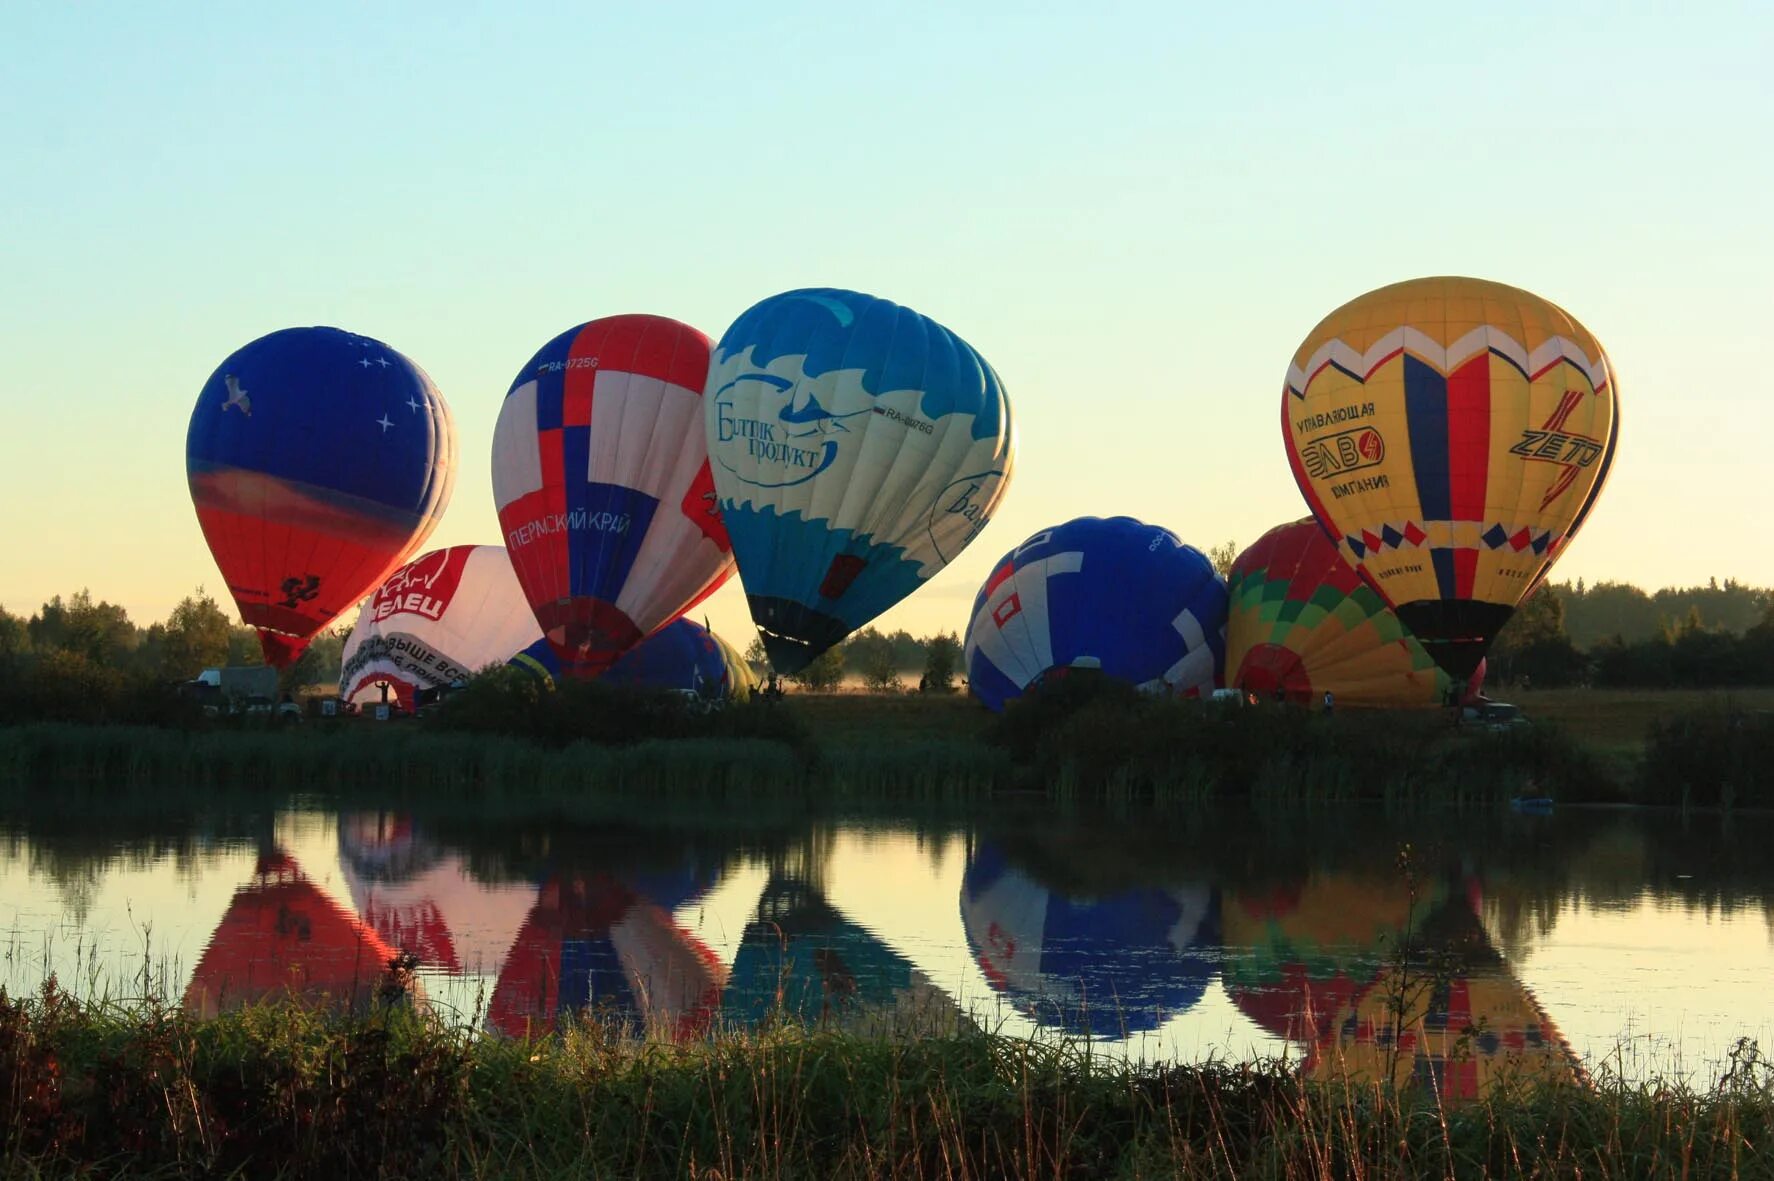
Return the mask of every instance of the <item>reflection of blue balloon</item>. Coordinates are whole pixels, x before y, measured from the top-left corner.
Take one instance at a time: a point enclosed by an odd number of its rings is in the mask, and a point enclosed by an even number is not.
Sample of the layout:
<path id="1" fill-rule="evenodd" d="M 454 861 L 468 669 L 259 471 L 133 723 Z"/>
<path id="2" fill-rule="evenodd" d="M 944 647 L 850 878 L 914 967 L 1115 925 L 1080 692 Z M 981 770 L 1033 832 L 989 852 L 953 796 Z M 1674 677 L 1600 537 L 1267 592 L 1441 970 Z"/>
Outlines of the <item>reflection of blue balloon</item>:
<path id="1" fill-rule="evenodd" d="M 990 708 L 1001 709 L 1053 668 L 1090 667 L 1142 687 L 1188 696 L 1203 695 L 1216 685 L 1223 667 L 1227 594 L 1225 584 L 1206 557 L 1165 530 L 1127 517 L 1083 517 L 1037 533 L 1001 560 L 976 597 L 965 643 L 970 688 Z"/>
<path id="2" fill-rule="evenodd" d="M 1216 970 L 1219 940 L 1218 893 L 1206 885 L 1125 890 L 1100 899 L 1069 898 L 1039 885 L 1010 865 L 1000 849 L 987 843 L 979 848 L 963 876 L 961 912 L 969 943 L 993 988 L 1009 997 L 1039 1023 L 1101 1038 L 1149 1030 L 1200 1002 Z"/>
<path id="3" fill-rule="evenodd" d="M 713 482 L 753 615 L 777 672 L 794 672 L 910 593 L 955 557 L 984 528 L 1009 482 L 1013 450 L 1009 406 L 995 373 L 973 348 L 931 319 L 885 300 L 843 289 L 796 290 L 764 300 L 745 312 L 722 336 L 709 370 L 704 407 Z"/>

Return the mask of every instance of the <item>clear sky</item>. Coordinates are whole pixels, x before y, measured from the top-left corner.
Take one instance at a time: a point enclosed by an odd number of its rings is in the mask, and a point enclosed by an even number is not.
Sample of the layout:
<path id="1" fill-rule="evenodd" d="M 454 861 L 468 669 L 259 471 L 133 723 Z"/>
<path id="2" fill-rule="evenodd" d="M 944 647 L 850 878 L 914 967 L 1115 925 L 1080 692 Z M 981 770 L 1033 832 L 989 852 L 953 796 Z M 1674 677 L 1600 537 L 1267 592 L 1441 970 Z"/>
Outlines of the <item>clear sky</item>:
<path id="1" fill-rule="evenodd" d="M 920 632 L 964 628 L 971 597 L 993 560 L 1038 528 L 1079 515 L 1134 514 L 1205 548 L 1305 514 L 1286 463 L 1276 406 L 1291 351 L 1325 312 L 1366 289 L 1419 274 L 1467 273 L 1530 288 L 1576 314 L 1607 346 L 1619 372 L 1624 424 L 1611 486 L 1554 575 L 1662 586 L 1728 577 L 1774 585 L 1774 527 L 1763 518 L 1774 259 L 1774 6 L 1763 3 L 1363 5 L 893 3 L 85 5 L 11 0 L 0 16 L 0 603 L 17 613 L 84 585 L 149 622 L 197 585 L 222 589 L 188 500 L 182 453 L 190 408 L 209 373 L 235 347 L 282 326 L 327 323 L 382 339 L 424 365 L 453 406 L 463 467 L 435 544 L 498 541 L 487 460 L 496 410 L 518 366 L 555 333 L 598 315 L 645 310 L 684 319 L 714 336 L 756 299 L 796 285 L 852 286 L 937 317 L 980 349 L 1004 377 L 1021 434 L 1018 473 L 995 523 L 948 570 L 879 622 Z M 745 601 L 734 585 L 710 604 L 715 629 L 745 643 Z"/>

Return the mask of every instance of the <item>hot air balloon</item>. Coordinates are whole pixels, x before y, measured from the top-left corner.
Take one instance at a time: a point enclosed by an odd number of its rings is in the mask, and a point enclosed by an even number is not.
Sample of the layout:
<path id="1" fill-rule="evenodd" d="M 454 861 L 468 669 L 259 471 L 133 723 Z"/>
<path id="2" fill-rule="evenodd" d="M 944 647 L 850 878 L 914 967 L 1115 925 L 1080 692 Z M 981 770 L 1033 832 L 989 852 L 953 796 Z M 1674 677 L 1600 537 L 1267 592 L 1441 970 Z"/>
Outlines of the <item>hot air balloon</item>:
<path id="1" fill-rule="evenodd" d="M 1515 607 L 1543 578 L 1595 505 L 1614 456 L 1618 431 L 1617 398 L 1607 357 L 1593 336 L 1560 308 L 1530 293 L 1490 281 L 1445 277 L 1413 280 L 1372 291 L 1335 310 L 1310 333 L 1294 355 L 1281 401 L 1283 432 L 1296 481 L 1319 523 L 1362 577 L 1377 590 L 1440 666 L 1459 681 L 1469 678 Z"/>
<path id="2" fill-rule="evenodd" d="M 691 620 L 679 618 L 625 654 L 598 679 L 601 684 L 653 690 L 681 690 L 712 698 L 745 699 L 759 687 L 757 677 L 743 657 L 720 637 Z M 541 639 L 513 655 L 507 663 L 532 674 L 551 687 L 559 673 L 559 663 L 546 639 Z"/>
<path id="3" fill-rule="evenodd" d="M 995 844 L 982 843 L 964 873 L 960 911 L 968 941 L 992 988 L 1006 995 L 1036 1021 L 1074 1033 L 1109 1038 L 1158 1028 L 1166 1018 L 1185 1012 L 1201 1000 L 1218 967 L 1218 893 L 1204 883 L 1123 889 L 1100 897 L 1070 897 L 1039 884 L 1018 870 Z"/>
<path id="4" fill-rule="evenodd" d="M 1311 517 L 1271 529 L 1235 559 L 1228 580 L 1226 683 L 1266 699 L 1279 695 L 1296 704 L 1313 704 L 1328 690 L 1339 705 L 1390 707 L 1430 707 L 1448 704 L 1452 679 L 1439 668 L 1375 590 L 1364 582 Z M 1476 694 L 1483 678 L 1483 664 L 1460 690 L 1462 701 Z"/>
<path id="5" fill-rule="evenodd" d="M 693 691 L 704 697 L 747 698 L 757 687 L 757 678 L 744 658 L 720 637 L 691 620 L 680 618 L 658 631 L 622 657 L 599 679 L 606 684 L 643 688 Z"/>
<path id="6" fill-rule="evenodd" d="M 1211 692 L 1223 668 L 1226 587 L 1207 558 L 1166 530 L 1126 517 L 1084 517 L 1038 532 L 1002 558 L 977 595 L 964 642 L 970 690 L 992 709 L 999 710 L 1053 669 L 1087 667 L 1149 689 L 1190 696 Z"/>
<path id="7" fill-rule="evenodd" d="M 909 594 L 953 559 L 986 525 L 1008 485 L 1014 452 L 1009 407 L 995 372 L 972 348 L 938 323 L 888 301 L 841 289 L 807 289 L 776 295 L 747 310 L 722 336 L 709 371 L 704 411 L 714 480 L 752 613 L 776 671 L 792 674 Z"/>
<path id="8" fill-rule="evenodd" d="M 515 378 L 497 417 L 491 466 L 495 498 L 513 568 L 540 625 L 568 675 L 583 678 L 602 672 L 627 650 L 715 590 L 733 570 L 728 537 L 717 510 L 701 421 L 701 402 L 709 355 L 708 338 L 684 324 L 657 316 L 621 315 L 593 321 L 561 334 L 542 348 Z"/>
<path id="9" fill-rule="evenodd" d="M 206 382 L 191 417 L 187 439 L 187 478 L 202 530 L 244 621 L 257 629 L 266 660 L 280 668 L 292 663 L 314 635 L 358 601 L 419 549 L 447 506 L 455 475 L 456 440 L 448 407 L 425 373 L 410 360 L 379 341 L 326 327 L 284 329 L 253 341 L 230 355 Z"/>
<path id="10" fill-rule="evenodd" d="M 363 605 L 342 653 L 340 695 L 349 701 L 383 683 L 409 708 L 420 691 L 443 689 L 488 665 L 505 661 L 511 653 L 541 639 L 539 629 L 502 546 L 459 546 L 428 552 L 394 572 Z"/>

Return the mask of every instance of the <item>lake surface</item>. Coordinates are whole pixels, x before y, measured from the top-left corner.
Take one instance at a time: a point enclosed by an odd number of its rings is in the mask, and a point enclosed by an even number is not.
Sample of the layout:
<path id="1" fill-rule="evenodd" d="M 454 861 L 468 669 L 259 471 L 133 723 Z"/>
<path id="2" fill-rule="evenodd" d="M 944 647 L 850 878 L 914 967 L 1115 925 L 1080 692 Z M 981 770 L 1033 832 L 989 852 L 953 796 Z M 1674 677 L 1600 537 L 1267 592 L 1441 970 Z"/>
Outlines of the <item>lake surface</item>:
<path id="1" fill-rule="evenodd" d="M 723 816 L 495 819 L 467 812 L 340 809 L 303 801 L 140 815 L 47 793 L 40 803 L 0 811 L 0 984 L 12 993 L 35 991 L 49 974 L 83 996 L 174 996 L 201 1013 L 287 991 L 361 1004 L 396 951 L 412 953 L 427 1004 L 459 1020 L 510 1034 L 545 1028 L 561 1011 L 588 1008 L 677 1037 L 787 1014 L 860 1028 L 942 1030 L 970 1020 L 1011 1034 L 1087 1038 L 1096 1053 L 1150 1059 L 1236 1059 L 1285 1053 L 1308 1067 L 1434 1078 L 1452 1093 L 1474 1093 L 1507 1071 L 1551 1076 L 1583 1071 L 1713 1082 L 1741 1037 L 1774 1047 L 1774 817 L 1567 809 L 1546 817 L 1493 812 L 1394 817 L 1376 809 L 1325 809 L 1303 817 L 1228 812 L 1061 814 L 1039 807 L 939 816 Z"/>

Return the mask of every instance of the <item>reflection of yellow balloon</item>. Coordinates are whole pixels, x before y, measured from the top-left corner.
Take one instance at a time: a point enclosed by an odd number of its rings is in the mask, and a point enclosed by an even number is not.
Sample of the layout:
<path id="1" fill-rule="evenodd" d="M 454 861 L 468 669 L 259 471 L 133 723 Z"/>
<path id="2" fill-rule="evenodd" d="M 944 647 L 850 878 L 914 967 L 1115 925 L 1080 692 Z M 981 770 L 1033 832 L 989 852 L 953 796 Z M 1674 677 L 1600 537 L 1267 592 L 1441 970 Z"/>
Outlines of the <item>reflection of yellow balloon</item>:
<path id="1" fill-rule="evenodd" d="M 1342 874 L 1312 873 L 1304 882 L 1263 892 L 1226 892 L 1221 907 L 1224 982 L 1237 1007 L 1269 1032 L 1298 1041 L 1310 1041 L 1379 974 L 1387 958 L 1448 896 L 1439 882 L 1415 901 L 1395 881 Z"/>
<path id="2" fill-rule="evenodd" d="M 1407 975 L 1388 967 L 1356 1001 L 1340 1010 L 1306 1062 L 1310 1078 L 1430 1085 L 1445 1099 L 1475 1099 L 1506 1080 L 1569 1083 L 1580 1078 L 1571 1050 L 1522 984 L 1501 965 L 1439 980 L 1419 969 Z"/>
<path id="3" fill-rule="evenodd" d="M 1282 398 L 1282 427 L 1296 480 L 1319 522 L 1336 538 L 1341 552 L 1391 605 L 1441 666 L 1457 679 L 1468 677 L 1515 606 L 1543 577 L 1594 505 L 1614 455 L 1618 426 L 1616 395 L 1607 358 L 1593 336 L 1560 308 L 1530 293 L 1496 283 L 1466 278 L 1424 278 L 1380 288 L 1336 309 L 1309 334 L 1294 356 Z"/>

